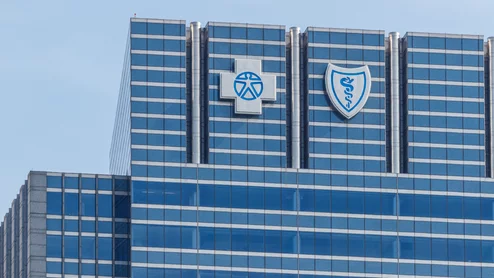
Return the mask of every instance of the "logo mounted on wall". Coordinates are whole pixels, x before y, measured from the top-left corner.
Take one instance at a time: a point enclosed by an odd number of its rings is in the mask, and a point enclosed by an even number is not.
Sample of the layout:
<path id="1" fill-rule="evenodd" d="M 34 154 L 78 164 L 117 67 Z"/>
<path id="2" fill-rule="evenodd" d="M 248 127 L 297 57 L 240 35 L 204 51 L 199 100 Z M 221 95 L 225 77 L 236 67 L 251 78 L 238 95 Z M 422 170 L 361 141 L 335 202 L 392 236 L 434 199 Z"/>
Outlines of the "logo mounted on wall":
<path id="1" fill-rule="evenodd" d="M 258 115 L 262 114 L 262 101 L 276 101 L 276 77 L 273 75 L 263 74 L 261 71 L 261 60 L 235 59 L 235 73 L 221 73 L 220 78 L 220 98 L 225 99 L 235 99 L 235 114 L 241 114 Z"/>
<path id="2" fill-rule="evenodd" d="M 349 119 L 356 115 L 364 106 L 369 96 L 371 87 L 371 76 L 368 66 L 364 66 L 356 68 L 344 68 L 329 64 L 326 73 L 325 80 L 327 93 L 333 104 L 340 113 L 348 119 Z"/>

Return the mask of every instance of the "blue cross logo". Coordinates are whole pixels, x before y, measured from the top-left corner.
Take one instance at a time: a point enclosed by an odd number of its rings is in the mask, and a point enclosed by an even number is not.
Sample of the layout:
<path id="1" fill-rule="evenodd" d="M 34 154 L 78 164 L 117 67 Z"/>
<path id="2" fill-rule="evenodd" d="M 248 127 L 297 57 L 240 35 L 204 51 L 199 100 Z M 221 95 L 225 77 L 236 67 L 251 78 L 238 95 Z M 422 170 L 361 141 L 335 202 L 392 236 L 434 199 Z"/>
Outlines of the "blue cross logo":
<path id="1" fill-rule="evenodd" d="M 262 72 L 262 60 L 246 59 L 235 59 L 235 72 L 222 72 L 220 75 L 220 99 L 234 99 L 234 104 L 235 114 L 258 115 L 262 115 L 262 105 L 263 101 L 276 101 L 276 76 L 273 74 L 267 74 Z"/>
<path id="2" fill-rule="evenodd" d="M 263 84 L 262 80 L 260 76 L 253 72 L 242 72 L 235 77 L 234 84 L 234 89 L 237 96 L 244 100 L 249 101 L 254 100 L 258 98 L 262 95 L 263 89 Z"/>

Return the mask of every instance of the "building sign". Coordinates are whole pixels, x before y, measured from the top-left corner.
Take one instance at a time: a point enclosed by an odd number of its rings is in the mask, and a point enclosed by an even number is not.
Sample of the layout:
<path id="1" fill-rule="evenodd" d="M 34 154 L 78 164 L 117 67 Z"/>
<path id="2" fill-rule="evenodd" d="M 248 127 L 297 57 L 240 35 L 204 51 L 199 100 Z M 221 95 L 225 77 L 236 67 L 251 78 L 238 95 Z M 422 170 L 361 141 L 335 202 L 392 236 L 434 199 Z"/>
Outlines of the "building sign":
<path id="1" fill-rule="evenodd" d="M 327 93 L 333 104 L 340 113 L 348 119 L 349 119 L 356 115 L 364 106 L 370 94 L 371 84 L 371 76 L 368 66 L 364 66 L 356 68 L 344 68 L 329 64 L 326 73 L 325 80 Z"/>
<path id="2" fill-rule="evenodd" d="M 225 99 L 234 99 L 235 105 L 235 114 L 243 114 L 258 115 L 262 114 L 262 101 L 276 101 L 276 76 L 262 73 L 261 70 L 261 60 L 237 59 L 235 61 L 235 73 L 221 73 L 220 78 L 220 98 Z"/>

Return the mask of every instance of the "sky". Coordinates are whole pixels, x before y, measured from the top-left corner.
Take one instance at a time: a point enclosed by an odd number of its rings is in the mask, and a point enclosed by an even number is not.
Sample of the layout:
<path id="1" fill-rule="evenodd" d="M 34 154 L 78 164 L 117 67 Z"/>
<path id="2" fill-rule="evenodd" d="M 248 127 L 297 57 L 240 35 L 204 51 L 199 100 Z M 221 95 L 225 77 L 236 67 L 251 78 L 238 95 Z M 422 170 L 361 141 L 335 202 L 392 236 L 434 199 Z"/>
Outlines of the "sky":
<path id="1" fill-rule="evenodd" d="M 204 25 L 209 21 L 276 24 L 301 27 L 302 32 L 307 26 L 385 30 L 387 32 L 399 31 L 402 36 L 406 31 L 469 34 L 494 36 L 494 26 L 492 16 L 494 9 L 494 0 L 411 0 L 355 0 L 351 1 L 313 0 L 294 1 L 262 0 L 239 1 L 235 0 L 143 0 L 139 1 L 119 0 L 90 0 L 78 1 L 56 0 L 26 0 L 20 1 L 2 0 L 0 7 L 0 219 L 7 211 L 30 170 L 93 173 L 108 173 L 110 147 L 118 93 L 130 18 L 135 14 L 140 17 L 186 20 L 188 25 L 191 21 L 199 21 Z"/>

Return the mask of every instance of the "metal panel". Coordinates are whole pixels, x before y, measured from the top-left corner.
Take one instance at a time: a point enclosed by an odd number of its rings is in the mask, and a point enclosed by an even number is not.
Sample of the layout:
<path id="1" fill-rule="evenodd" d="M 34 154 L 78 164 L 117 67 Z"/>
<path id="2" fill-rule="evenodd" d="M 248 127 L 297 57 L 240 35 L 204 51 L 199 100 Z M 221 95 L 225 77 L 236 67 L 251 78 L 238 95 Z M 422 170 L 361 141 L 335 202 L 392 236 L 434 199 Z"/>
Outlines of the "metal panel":
<path id="1" fill-rule="evenodd" d="M 291 144 L 292 152 L 292 168 L 300 168 L 300 122 L 300 27 L 293 27 L 290 29 L 291 45 L 291 78 L 292 96 L 291 101 L 292 105 L 291 109 L 292 123 L 292 140 Z"/>
<path id="2" fill-rule="evenodd" d="M 399 119 L 400 113 L 400 101 L 399 97 L 400 93 L 399 89 L 400 87 L 400 76 L 399 61 L 400 57 L 399 48 L 399 32 L 393 32 L 389 34 L 390 52 L 390 71 L 391 93 L 391 151 L 392 169 L 391 169 L 393 173 L 400 173 L 400 123 Z"/>
<path id="3" fill-rule="evenodd" d="M 190 28 L 191 32 L 192 50 L 192 91 L 192 163 L 196 164 L 200 163 L 200 97 L 200 28 L 200 22 L 192 22 Z"/>

